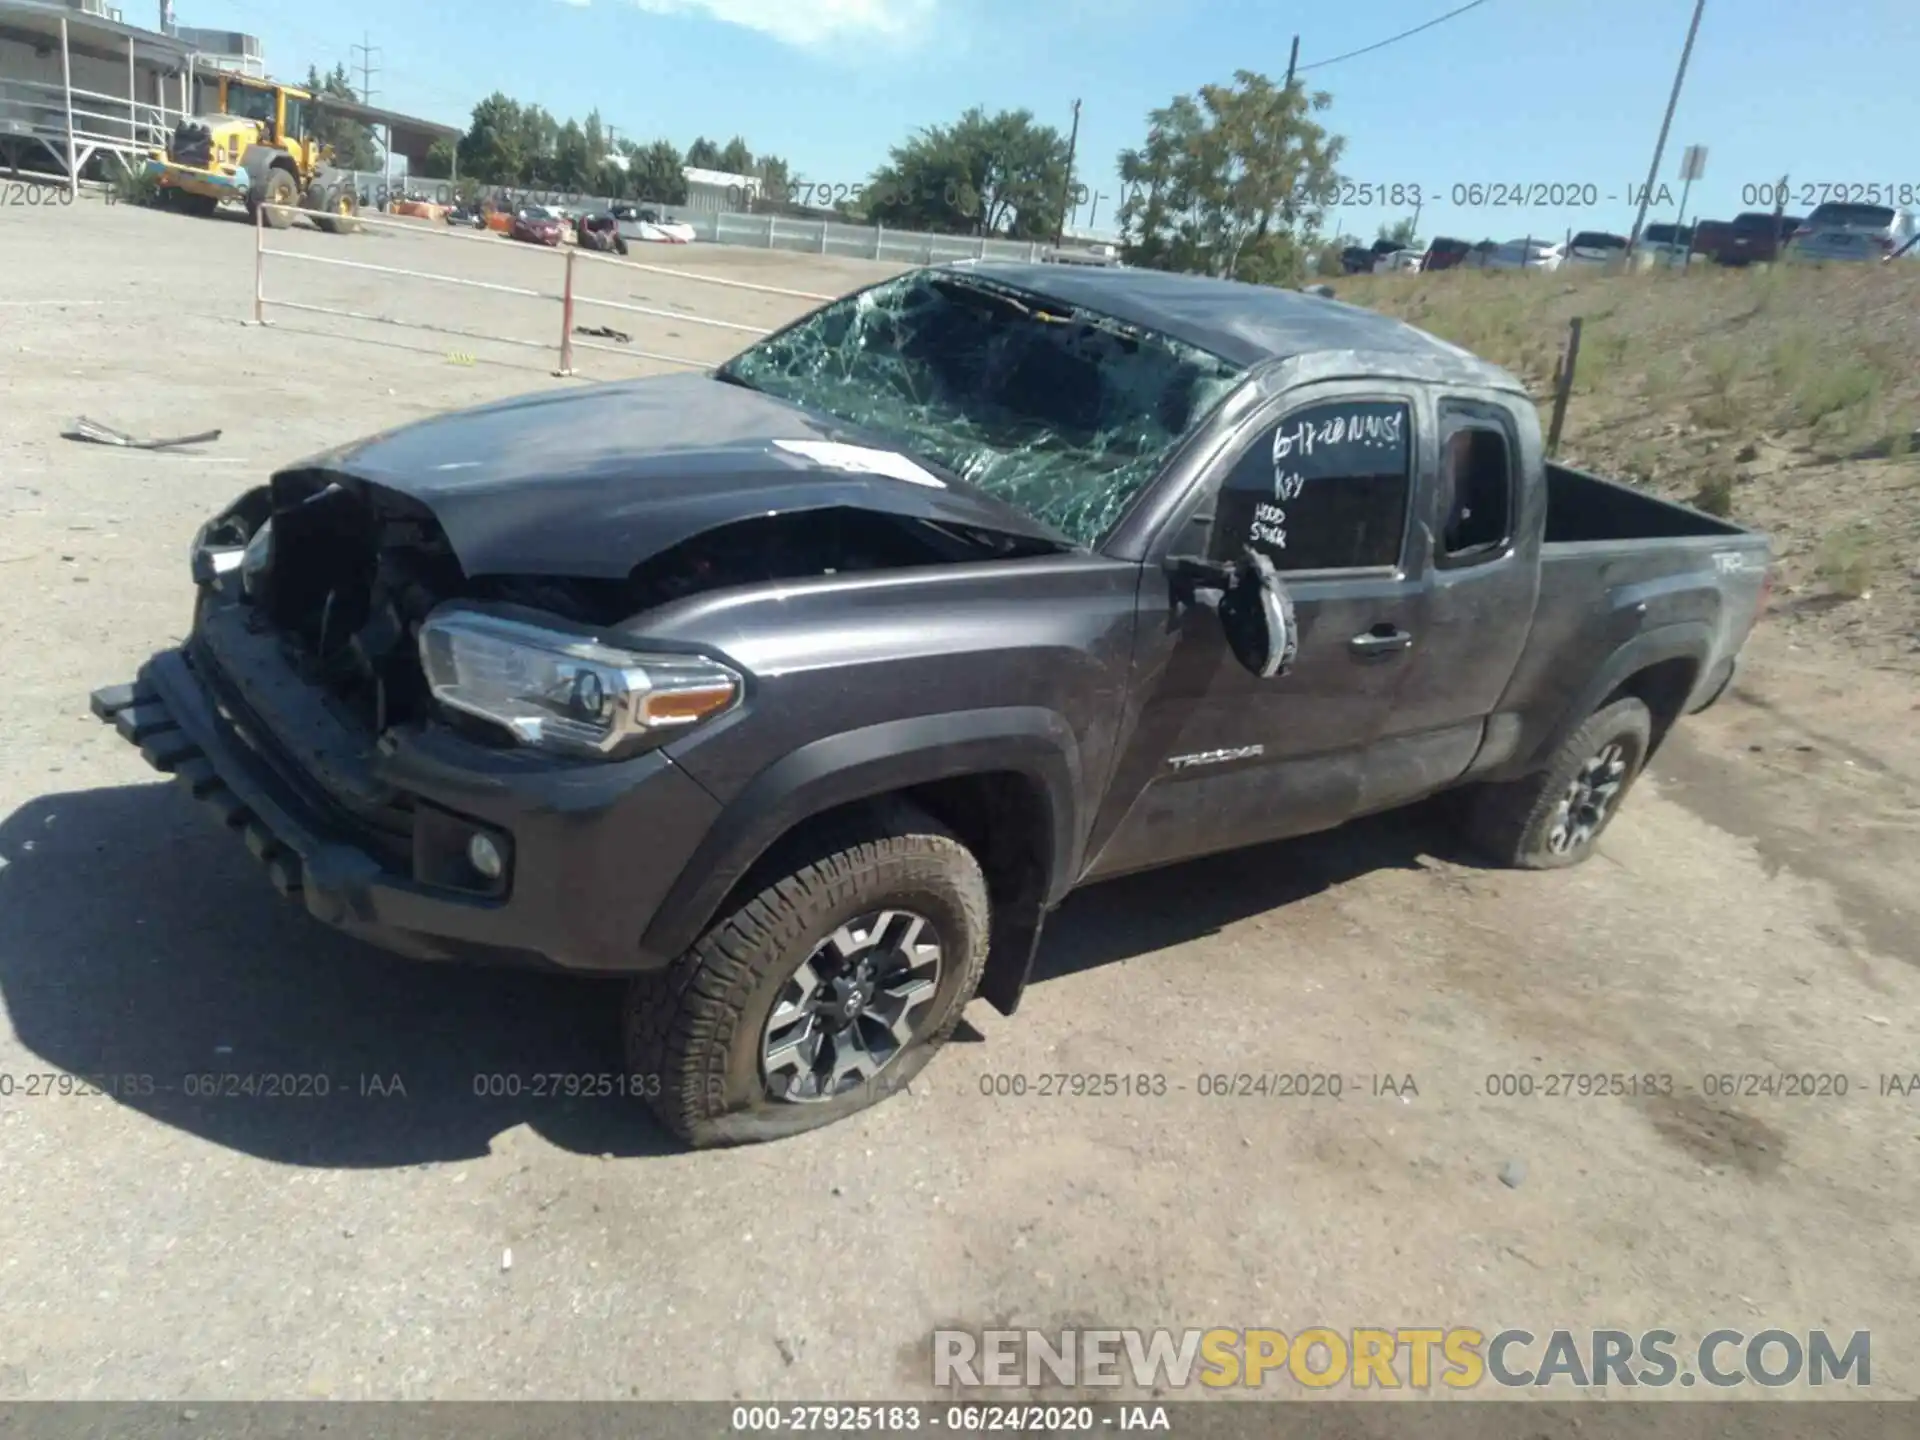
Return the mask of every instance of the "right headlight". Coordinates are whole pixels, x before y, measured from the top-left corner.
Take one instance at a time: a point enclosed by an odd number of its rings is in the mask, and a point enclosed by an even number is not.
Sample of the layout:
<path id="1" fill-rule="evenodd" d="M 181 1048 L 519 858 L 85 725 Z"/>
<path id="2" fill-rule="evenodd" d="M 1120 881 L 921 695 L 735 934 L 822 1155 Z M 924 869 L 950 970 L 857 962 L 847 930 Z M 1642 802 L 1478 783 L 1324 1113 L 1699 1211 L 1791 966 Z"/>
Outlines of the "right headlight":
<path id="1" fill-rule="evenodd" d="M 593 758 L 618 758 L 663 732 L 685 728 L 723 713 L 738 704 L 744 687 L 740 674 L 702 656 L 635 652 L 592 639 L 457 606 L 443 606 L 429 617 L 419 631 L 419 654 L 433 697 L 444 706 L 496 722 L 526 746 Z"/>

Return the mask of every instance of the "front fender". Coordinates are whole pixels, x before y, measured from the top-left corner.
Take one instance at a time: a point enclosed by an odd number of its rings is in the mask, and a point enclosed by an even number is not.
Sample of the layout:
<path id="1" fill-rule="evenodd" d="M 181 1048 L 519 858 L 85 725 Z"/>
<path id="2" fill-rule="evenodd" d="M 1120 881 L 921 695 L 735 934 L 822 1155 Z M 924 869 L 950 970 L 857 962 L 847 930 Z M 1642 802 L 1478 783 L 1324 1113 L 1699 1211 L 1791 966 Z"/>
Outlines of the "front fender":
<path id="1" fill-rule="evenodd" d="M 763 769 L 728 805 L 667 896 L 642 940 L 643 950 L 666 960 L 687 950 L 710 923 L 729 893 L 774 843 L 804 821 L 838 807 L 938 781 L 973 774 L 1014 771 L 1037 783 L 1046 801 L 1044 905 L 1056 903 L 1079 870 L 1081 767 L 1075 734 L 1061 715 L 1040 707 L 1009 707 L 906 718 L 864 727 L 813 741 Z"/>

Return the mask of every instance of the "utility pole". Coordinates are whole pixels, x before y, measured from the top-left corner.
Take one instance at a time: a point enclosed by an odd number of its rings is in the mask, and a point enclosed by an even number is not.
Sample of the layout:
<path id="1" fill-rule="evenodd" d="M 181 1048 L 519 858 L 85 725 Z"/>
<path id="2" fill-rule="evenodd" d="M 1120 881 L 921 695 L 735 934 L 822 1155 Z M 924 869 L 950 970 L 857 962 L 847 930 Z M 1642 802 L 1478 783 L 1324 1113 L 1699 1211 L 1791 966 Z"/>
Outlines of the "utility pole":
<path id="1" fill-rule="evenodd" d="M 1072 124 L 1070 136 L 1065 179 L 1063 186 L 1059 216 L 1054 242 L 1057 251 L 1063 241 L 1069 199 L 1072 193 L 1074 161 L 1077 149 L 1077 134 L 1082 102 L 1077 98 L 1072 105 Z"/>
<path id="2" fill-rule="evenodd" d="M 1630 261 L 1640 239 L 1650 201 L 1657 179 L 1665 145 L 1703 12 L 1705 0 L 1695 0 L 1693 15 L 1655 147 L 1646 185 L 1643 191 L 1625 254 Z"/>
<path id="3" fill-rule="evenodd" d="M 1290 90 L 1295 78 L 1300 41 L 1300 37 L 1296 34 L 1292 38 L 1290 57 L 1286 76 L 1285 89 Z"/>
<path id="4" fill-rule="evenodd" d="M 371 75 L 379 69 L 371 63 L 374 57 L 380 53 L 380 48 L 370 46 L 370 35 L 363 31 L 363 43 L 349 47 L 351 51 L 359 55 L 358 67 L 362 74 L 361 97 L 362 104 L 370 104 L 372 92 L 370 85 Z"/>

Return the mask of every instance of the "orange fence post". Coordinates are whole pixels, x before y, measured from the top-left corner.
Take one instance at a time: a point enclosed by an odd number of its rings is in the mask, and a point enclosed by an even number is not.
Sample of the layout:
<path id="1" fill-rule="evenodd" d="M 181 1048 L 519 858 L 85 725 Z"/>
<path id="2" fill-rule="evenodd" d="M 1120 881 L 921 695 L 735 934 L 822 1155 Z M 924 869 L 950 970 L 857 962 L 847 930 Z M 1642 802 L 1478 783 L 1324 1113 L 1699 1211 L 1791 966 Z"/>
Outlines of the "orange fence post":
<path id="1" fill-rule="evenodd" d="M 575 250 L 569 248 L 565 253 L 565 274 L 563 292 L 563 333 L 561 342 L 559 374 L 564 376 L 573 374 L 572 339 L 574 324 L 574 288 Z"/>

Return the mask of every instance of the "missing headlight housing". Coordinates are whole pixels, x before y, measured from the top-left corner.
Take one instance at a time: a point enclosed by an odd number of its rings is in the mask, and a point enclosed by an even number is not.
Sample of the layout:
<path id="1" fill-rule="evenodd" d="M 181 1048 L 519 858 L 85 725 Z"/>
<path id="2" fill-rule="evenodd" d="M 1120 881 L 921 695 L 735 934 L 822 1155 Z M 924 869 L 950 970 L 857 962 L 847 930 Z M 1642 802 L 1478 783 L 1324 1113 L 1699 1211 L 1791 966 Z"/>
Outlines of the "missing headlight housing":
<path id="1" fill-rule="evenodd" d="M 620 758 L 660 739 L 661 733 L 682 729 L 721 714 L 738 704 L 743 690 L 742 676 L 716 661 L 697 655 L 644 653 L 451 603 L 436 609 L 419 630 L 420 661 L 435 699 L 446 707 L 496 723 L 524 746 L 590 758 Z"/>

